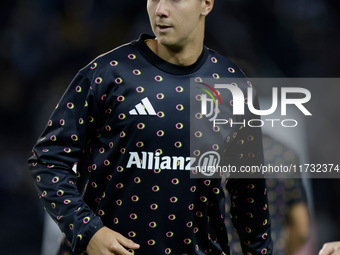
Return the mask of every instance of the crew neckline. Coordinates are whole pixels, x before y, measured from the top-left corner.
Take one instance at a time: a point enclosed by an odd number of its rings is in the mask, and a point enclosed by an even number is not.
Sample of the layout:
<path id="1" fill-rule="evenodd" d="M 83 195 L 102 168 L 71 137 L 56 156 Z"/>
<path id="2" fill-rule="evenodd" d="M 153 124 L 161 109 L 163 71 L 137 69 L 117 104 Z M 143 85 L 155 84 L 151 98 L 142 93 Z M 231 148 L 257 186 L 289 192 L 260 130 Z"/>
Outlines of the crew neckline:
<path id="1" fill-rule="evenodd" d="M 146 34 L 141 34 L 138 40 L 134 41 L 133 43 L 139 50 L 142 55 L 153 65 L 157 68 L 167 73 L 178 75 L 184 75 L 193 73 L 197 71 L 204 63 L 208 55 L 207 48 L 204 46 L 201 54 L 197 60 L 196 61 L 196 62 L 191 65 L 187 66 L 182 66 L 173 64 L 168 62 L 161 58 L 156 54 L 146 45 L 145 41 L 151 39 L 155 39 L 155 36 L 150 35 Z"/>

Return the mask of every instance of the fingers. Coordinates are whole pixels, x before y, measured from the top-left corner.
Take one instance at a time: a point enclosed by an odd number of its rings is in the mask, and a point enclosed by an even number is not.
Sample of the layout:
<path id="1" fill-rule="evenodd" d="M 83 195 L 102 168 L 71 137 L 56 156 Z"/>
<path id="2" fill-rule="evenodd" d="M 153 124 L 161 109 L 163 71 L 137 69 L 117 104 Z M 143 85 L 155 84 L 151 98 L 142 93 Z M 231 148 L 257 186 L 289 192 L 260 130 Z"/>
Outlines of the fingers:
<path id="1" fill-rule="evenodd" d="M 328 247 L 324 245 L 324 247 L 320 250 L 318 255 L 330 255 L 334 252 L 334 248 L 330 247 Z"/>
<path id="2" fill-rule="evenodd" d="M 86 250 L 89 255 L 109 254 L 120 255 L 134 255 L 126 249 L 124 248 L 138 249 L 139 245 L 135 243 L 131 240 L 125 237 L 119 233 L 112 230 L 106 227 L 103 227 L 95 233 L 95 234 L 91 239 Z"/>
<path id="3" fill-rule="evenodd" d="M 110 245 L 109 251 L 112 252 L 109 254 L 120 255 L 132 255 L 134 254 L 130 252 L 124 248 L 121 244 L 117 243 Z"/>
<path id="4" fill-rule="evenodd" d="M 340 242 L 328 242 L 330 243 L 325 243 L 320 251 L 318 255 L 340 255 Z"/>
<path id="5" fill-rule="evenodd" d="M 140 246 L 141 245 L 137 244 L 130 239 L 129 239 L 118 233 L 117 234 L 116 238 L 117 240 L 122 246 L 133 249 L 138 249 Z"/>

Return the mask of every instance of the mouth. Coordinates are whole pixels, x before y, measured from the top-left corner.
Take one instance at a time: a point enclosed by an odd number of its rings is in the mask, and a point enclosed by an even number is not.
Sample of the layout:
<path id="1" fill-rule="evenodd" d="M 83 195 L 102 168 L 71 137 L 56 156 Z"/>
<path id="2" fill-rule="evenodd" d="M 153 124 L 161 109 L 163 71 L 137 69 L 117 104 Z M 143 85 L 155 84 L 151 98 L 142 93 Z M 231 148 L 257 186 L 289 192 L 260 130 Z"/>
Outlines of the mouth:
<path id="1" fill-rule="evenodd" d="M 155 25 L 157 26 L 157 28 L 160 32 L 164 32 L 168 31 L 171 27 L 172 26 L 160 24 Z"/>

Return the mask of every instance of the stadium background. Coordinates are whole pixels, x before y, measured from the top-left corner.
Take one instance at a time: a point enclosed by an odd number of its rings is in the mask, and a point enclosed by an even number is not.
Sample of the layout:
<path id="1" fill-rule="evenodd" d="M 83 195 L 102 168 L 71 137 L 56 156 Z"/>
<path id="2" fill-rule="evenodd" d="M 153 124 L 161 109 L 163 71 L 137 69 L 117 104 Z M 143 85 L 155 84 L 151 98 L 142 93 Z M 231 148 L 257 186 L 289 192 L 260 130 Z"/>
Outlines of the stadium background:
<path id="1" fill-rule="evenodd" d="M 40 0 L 13 0 L 2 2 L 0 12 L 0 117 L 1 121 L 0 140 L 0 253 L 34 255 L 40 254 L 43 231 L 44 212 L 39 203 L 26 163 L 35 140 L 42 130 L 51 111 L 76 72 L 98 55 L 138 37 L 140 33 L 150 31 L 145 5 L 147 1 L 75 0 L 44 1 Z M 340 2 L 335 0 L 275 0 L 271 1 L 233 0 L 217 0 L 212 14 L 207 18 L 206 45 L 231 58 L 251 77 L 340 77 Z M 339 161 L 339 130 L 340 88 L 329 91 L 320 85 L 319 93 L 315 97 L 321 101 L 331 103 L 327 106 L 321 106 L 313 110 L 322 112 L 322 119 L 313 120 L 305 131 L 308 138 L 308 155 L 315 162 L 329 162 L 335 159 Z M 340 179 L 332 180 L 310 180 L 313 207 L 317 229 L 316 249 L 320 248 L 324 241 L 340 240 L 340 219 L 339 190 Z"/>

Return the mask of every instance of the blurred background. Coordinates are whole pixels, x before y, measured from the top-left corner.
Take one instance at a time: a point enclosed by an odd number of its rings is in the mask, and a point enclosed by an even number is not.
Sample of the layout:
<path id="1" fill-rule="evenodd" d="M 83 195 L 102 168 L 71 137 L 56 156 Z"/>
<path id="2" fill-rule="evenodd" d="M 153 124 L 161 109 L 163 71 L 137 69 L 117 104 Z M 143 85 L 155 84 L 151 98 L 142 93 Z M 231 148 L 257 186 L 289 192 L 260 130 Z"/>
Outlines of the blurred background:
<path id="1" fill-rule="evenodd" d="M 140 33 L 151 33 L 146 10 L 146 1 L 80 0 L 59 0 L 55 1 L 29 0 L 14 0 L 2 2 L 0 11 L 0 116 L 1 120 L 0 143 L 0 222 L 0 254 L 41 255 L 44 224 L 44 212 L 39 201 L 26 163 L 36 139 L 42 131 L 52 110 L 77 71 L 97 56 L 114 48 L 137 38 Z M 214 9 L 207 19 L 206 38 L 206 45 L 211 48 L 230 58 L 251 77 L 340 77 L 340 2 L 335 0 L 257 0 L 216 0 Z M 339 161 L 340 122 L 338 111 L 340 107 L 339 99 L 340 85 L 329 90 L 321 85 L 312 96 L 319 102 L 330 102 L 316 105 L 312 111 L 321 118 L 311 120 L 303 131 L 308 147 L 308 157 L 311 163 L 326 163 Z M 325 241 L 340 240 L 340 207 L 339 203 L 340 191 L 340 179 L 309 179 L 308 183 L 307 194 L 312 221 L 315 226 L 314 252 L 319 250 Z"/>

